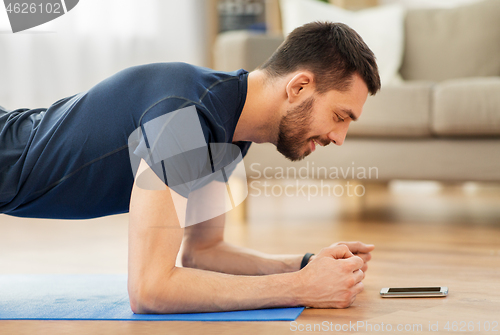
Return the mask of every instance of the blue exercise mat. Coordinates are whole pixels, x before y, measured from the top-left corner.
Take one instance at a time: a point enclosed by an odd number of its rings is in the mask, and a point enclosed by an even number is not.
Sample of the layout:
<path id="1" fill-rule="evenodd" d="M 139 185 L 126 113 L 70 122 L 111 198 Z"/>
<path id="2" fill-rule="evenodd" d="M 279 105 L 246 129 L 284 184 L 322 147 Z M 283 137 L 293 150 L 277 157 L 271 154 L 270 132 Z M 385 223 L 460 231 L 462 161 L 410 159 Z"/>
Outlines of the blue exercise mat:
<path id="1" fill-rule="evenodd" d="M 174 321 L 294 321 L 304 309 L 304 307 L 267 309 L 225 312 L 177 314 L 135 314 L 131 311 L 127 291 L 127 275 L 0 275 L 0 320 L 26 320 L 30 319 L 43 320 L 109 320 Z"/>

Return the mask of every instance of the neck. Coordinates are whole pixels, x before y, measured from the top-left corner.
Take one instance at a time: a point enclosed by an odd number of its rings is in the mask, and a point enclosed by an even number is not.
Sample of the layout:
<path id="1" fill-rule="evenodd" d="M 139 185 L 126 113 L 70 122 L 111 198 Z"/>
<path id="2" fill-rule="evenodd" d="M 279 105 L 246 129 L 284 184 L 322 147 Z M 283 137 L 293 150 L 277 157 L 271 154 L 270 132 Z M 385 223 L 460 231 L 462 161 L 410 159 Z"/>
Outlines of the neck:
<path id="1" fill-rule="evenodd" d="M 233 138 L 233 142 L 242 141 L 249 141 L 257 143 L 271 142 L 275 144 L 278 132 L 279 118 L 279 92 L 277 92 L 276 85 L 273 85 L 266 80 L 266 74 L 261 70 L 255 70 L 249 74 L 248 78 L 247 95 L 243 110 L 237 124 Z"/>

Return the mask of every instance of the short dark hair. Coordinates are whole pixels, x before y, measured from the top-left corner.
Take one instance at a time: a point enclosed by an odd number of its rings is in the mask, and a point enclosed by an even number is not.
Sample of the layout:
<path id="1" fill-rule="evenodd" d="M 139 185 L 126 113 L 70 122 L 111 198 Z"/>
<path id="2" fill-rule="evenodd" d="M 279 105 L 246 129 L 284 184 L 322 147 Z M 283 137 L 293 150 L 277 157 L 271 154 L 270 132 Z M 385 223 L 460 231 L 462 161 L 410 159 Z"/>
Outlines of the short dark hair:
<path id="1" fill-rule="evenodd" d="M 365 43 L 359 34 L 345 24 L 329 22 L 311 22 L 293 30 L 273 54 L 260 68 L 268 73 L 269 77 L 280 77 L 298 70 L 308 70 L 313 73 L 316 83 L 316 91 L 321 94 L 333 89 L 343 91 L 349 89 L 355 72 L 359 74 L 366 84 L 370 93 L 374 95 L 380 88 L 381 84 L 375 57 L 373 53 Z"/>

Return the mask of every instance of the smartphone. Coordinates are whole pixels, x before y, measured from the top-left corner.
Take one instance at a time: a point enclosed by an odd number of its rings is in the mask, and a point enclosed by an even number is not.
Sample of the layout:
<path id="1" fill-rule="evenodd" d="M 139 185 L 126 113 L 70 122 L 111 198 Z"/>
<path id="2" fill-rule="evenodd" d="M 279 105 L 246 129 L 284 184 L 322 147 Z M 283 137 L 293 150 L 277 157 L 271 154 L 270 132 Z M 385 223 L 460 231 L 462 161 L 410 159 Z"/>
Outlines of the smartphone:
<path id="1" fill-rule="evenodd" d="M 394 298 L 417 297 L 443 297 L 447 296 L 448 292 L 448 287 L 407 287 L 405 288 L 382 288 L 380 292 L 381 297 L 388 298 Z"/>

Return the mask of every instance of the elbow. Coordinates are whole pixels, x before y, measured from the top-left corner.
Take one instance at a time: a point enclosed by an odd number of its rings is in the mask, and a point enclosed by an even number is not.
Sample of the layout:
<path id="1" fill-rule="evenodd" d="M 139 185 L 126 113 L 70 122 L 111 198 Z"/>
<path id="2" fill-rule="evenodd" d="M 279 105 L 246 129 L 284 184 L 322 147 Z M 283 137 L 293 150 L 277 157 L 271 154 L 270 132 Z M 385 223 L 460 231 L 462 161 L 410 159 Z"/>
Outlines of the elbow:
<path id="1" fill-rule="evenodd" d="M 149 293 L 149 289 L 146 288 L 142 285 L 129 285 L 128 289 L 130 306 L 133 313 L 138 314 L 152 314 L 157 313 L 153 305 L 151 297 L 151 293 Z"/>
<path id="2" fill-rule="evenodd" d="M 129 300 L 131 310 L 136 314 L 160 314 L 177 313 L 178 308 L 182 309 L 182 303 L 178 294 L 176 294 L 177 290 L 171 287 L 172 285 L 171 281 L 169 281 L 170 276 L 161 276 L 156 280 L 152 280 L 151 277 L 145 277 L 135 280 L 130 280 L 129 276 L 128 288 Z"/>
<path id="3" fill-rule="evenodd" d="M 131 309 L 134 314 L 143 314 L 139 304 L 139 299 L 136 297 L 129 294 L 129 298 L 130 306 Z"/>
<path id="4" fill-rule="evenodd" d="M 172 312 L 165 308 L 167 304 L 165 304 L 166 300 L 170 298 L 166 291 L 168 287 L 168 283 L 163 282 L 162 285 L 157 285 L 154 281 L 144 280 L 129 281 L 128 286 L 129 301 L 131 309 L 135 314 L 149 314 L 168 313 Z"/>
<path id="5" fill-rule="evenodd" d="M 153 311 L 145 306 L 141 300 L 137 299 L 132 299 L 131 297 L 130 301 L 130 305 L 131 309 L 134 314 L 158 314 Z"/>

